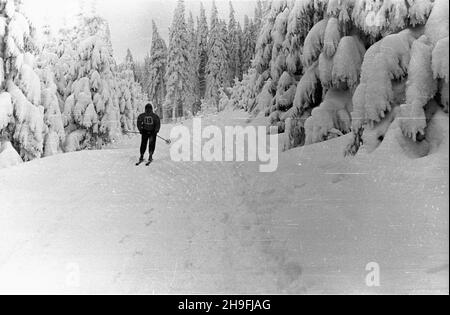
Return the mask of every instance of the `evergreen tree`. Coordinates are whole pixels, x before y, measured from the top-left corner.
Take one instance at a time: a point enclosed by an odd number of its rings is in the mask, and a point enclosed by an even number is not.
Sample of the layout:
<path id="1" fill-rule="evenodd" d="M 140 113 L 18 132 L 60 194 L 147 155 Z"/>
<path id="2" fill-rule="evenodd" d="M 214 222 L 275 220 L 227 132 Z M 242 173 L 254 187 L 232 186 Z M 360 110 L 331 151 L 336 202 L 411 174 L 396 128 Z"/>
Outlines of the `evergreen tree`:
<path id="1" fill-rule="evenodd" d="M 255 38 L 255 42 L 262 28 L 264 15 L 264 8 L 263 4 L 261 0 L 257 0 L 256 4 L 254 20 L 254 26 Z"/>
<path id="2" fill-rule="evenodd" d="M 118 67 L 116 91 L 115 95 L 118 99 L 119 104 L 121 128 L 128 131 L 137 131 L 137 126 L 136 124 L 138 115 L 144 111 L 144 106 L 145 98 L 143 94 L 141 85 L 135 80 L 136 66 L 130 52 L 127 56 L 124 63 Z"/>
<path id="3" fill-rule="evenodd" d="M 165 104 L 164 115 L 165 118 L 171 118 L 175 119 L 184 116 L 186 108 L 191 108 L 191 104 L 187 103 L 191 85 L 189 81 L 189 50 L 187 29 L 185 19 L 185 7 L 184 0 L 178 0 L 177 8 L 175 9 L 173 21 L 170 30 L 166 80 L 167 84 L 167 92 Z"/>
<path id="4" fill-rule="evenodd" d="M 198 62 L 199 70 L 198 68 L 199 84 L 199 92 L 200 98 L 204 98 L 206 90 L 206 68 L 208 61 L 208 40 L 209 36 L 208 32 L 209 32 L 206 14 L 203 4 L 201 2 L 200 7 L 200 15 L 197 22 L 198 28 L 198 56 L 199 60 Z"/>
<path id="5" fill-rule="evenodd" d="M 245 14 L 244 23 L 244 28 L 242 38 L 241 46 L 242 70 L 244 74 L 250 69 L 253 57 L 254 57 L 255 51 L 256 42 L 254 38 L 254 31 L 255 27 L 253 21 L 249 19 L 250 18 Z"/>
<path id="6" fill-rule="evenodd" d="M 197 112 L 196 106 L 200 103 L 199 80 L 198 72 L 199 66 L 199 60 L 197 40 L 198 36 L 195 26 L 194 19 L 191 11 L 187 24 L 188 32 L 189 54 L 189 83 L 191 84 L 189 92 L 188 100 L 188 104 L 191 104 L 190 112 L 193 113 Z"/>
<path id="7" fill-rule="evenodd" d="M 166 44 L 159 34 L 158 29 L 155 22 L 153 20 L 153 32 L 150 56 L 147 57 L 145 63 L 146 71 L 148 79 L 146 87 L 148 97 L 152 103 L 156 108 L 156 113 L 161 117 L 163 117 L 163 105 L 166 93 L 166 84 L 165 77 L 167 65 L 167 48 Z"/>
<path id="8" fill-rule="evenodd" d="M 138 81 L 137 68 L 134 58 L 130 49 L 127 49 L 127 52 L 125 60 L 125 64 L 128 70 L 129 68 L 133 73 L 133 79 L 136 81 Z"/>
<path id="9" fill-rule="evenodd" d="M 242 75 L 241 54 L 241 39 L 238 22 L 236 21 L 234 8 L 231 1 L 229 3 L 230 10 L 230 14 L 228 28 L 228 38 L 227 43 L 228 49 L 229 73 L 228 81 L 231 83 L 236 79 L 241 80 Z"/>
<path id="10" fill-rule="evenodd" d="M 84 17 L 77 30 L 77 40 L 74 46 L 75 56 L 72 62 L 74 69 L 73 82 L 68 82 L 69 94 L 65 100 L 64 105 L 63 117 L 67 136 L 64 151 L 68 152 L 92 148 L 100 148 L 105 144 L 118 139 L 121 134 L 121 114 L 119 101 L 117 77 L 115 71 L 116 65 L 111 47 L 107 21 L 99 17 Z M 60 62 L 64 63 L 63 58 Z"/>
<path id="11" fill-rule="evenodd" d="M 419 142 L 427 136 L 427 122 L 439 106 L 445 110 L 448 105 L 448 86 L 442 60 L 445 55 L 444 45 L 448 40 L 448 5 L 448 0 L 431 1 L 425 0 L 393 3 L 385 1 L 376 6 L 368 6 L 365 2 L 348 0 L 324 2 L 311 0 L 291 2 L 282 0 L 270 3 L 270 11 L 263 13 L 264 21 L 257 43 L 254 65 L 257 75 L 254 100 L 247 102 L 247 110 L 255 112 L 263 111 L 269 117 L 270 124 L 279 127 L 280 132 L 285 131 L 286 149 L 296 145 L 315 143 L 340 136 L 353 130 L 353 141 L 349 148 L 349 153 L 355 153 L 363 141 L 370 152 L 381 143 L 391 123 L 400 115 L 399 125 L 405 136 Z"/>
<path id="12" fill-rule="evenodd" d="M 36 72 L 35 47 L 33 36 L 33 30 L 27 19 L 22 13 L 20 1 L 9 0 L 0 2 L 0 45 L 0 137 L 11 142 L 24 161 L 41 157 L 43 153 L 44 135 L 45 130 L 44 121 L 44 113 L 45 109 L 41 104 L 41 85 L 39 76 Z"/>
<path id="13" fill-rule="evenodd" d="M 205 99 L 211 106 L 218 107 L 219 101 L 219 91 L 221 87 L 225 87 L 229 85 L 228 80 L 228 68 L 227 51 L 226 40 L 227 30 L 226 23 L 219 20 L 218 13 L 215 1 L 213 1 L 211 20 L 211 28 L 208 49 L 208 61 L 206 69 L 206 88 Z"/>

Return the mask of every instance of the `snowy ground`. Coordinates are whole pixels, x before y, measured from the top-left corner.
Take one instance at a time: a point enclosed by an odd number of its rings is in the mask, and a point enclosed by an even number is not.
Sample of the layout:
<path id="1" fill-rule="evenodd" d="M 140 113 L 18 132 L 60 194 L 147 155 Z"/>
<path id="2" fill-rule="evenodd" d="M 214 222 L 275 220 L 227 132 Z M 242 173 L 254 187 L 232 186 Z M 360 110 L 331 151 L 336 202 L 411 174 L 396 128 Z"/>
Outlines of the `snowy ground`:
<path id="1" fill-rule="evenodd" d="M 168 147 L 159 141 L 155 165 L 135 167 L 139 139 L 134 137 L 115 145 L 111 150 L 73 153 L 40 160 L 0 171 L 0 293 L 149 293 L 164 294 L 245 293 L 259 294 L 290 293 L 353 293 L 357 294 L 414 293 L 448 293 L 449 260 L 448 245 L 449 210 L 448 205 L 448 140 L 437 153 L 422 159 L 410 159 L 389 147 L 389 140 L 376 153 L 346 160 L 342 156 L 345 138 L 282 153 L 278 171 L 273 174 L 259 174 L 257 164 L 233 163 L 175 163 L 170 160 Z M 371 262 L 379 263 L 381 270 L 381 288 L 366 287 L 366 265 Z M 245 124 L 244 114 L 236 112 L 208 118 L 208 122 L 221 125 Z M 165 126 L 162 135 L 168 136 L 171 126 Z"/>

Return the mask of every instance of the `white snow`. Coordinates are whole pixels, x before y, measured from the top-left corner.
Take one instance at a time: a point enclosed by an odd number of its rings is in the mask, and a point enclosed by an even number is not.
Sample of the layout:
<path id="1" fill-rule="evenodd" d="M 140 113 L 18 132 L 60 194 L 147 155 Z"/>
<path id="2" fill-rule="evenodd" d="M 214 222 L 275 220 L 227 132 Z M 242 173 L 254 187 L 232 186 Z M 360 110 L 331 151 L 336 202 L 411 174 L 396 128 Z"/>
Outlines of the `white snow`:
<path id="1" fill-rule="evenodd" d="M 16 12 L 8 26 L 8 36 L 11 36 L 20 50 L 23 50 L 25 42 L 24 43 L 25 38 L 29 36 L 30 34 L 30 27 L 27 20 L 21 13 L 17 12 Z"/>
<path id="2" fill-rule="evenodd" d="M 433 51 L 432 56 L 432 66 L 435 80 L 439 78 L 445 80 L 446 83 L 449 83 L 449 37 L 447 37 L 442 39 L 438 41 Z"/>
<path id="3" fill-rule="evenodd" d="M 311 66 L 317 59 L 322 51 L 324 38 L 326 29 L 329 21 L 325 19 L 315 24 L 311 29 L 306 37 L 304 42 L 303 55 L 303 62 L 306 67 Z"/>
<path id="4" fill-rule="evenodd" d="M 338 47 L 339 43 L 341 39 L 341 35 L 339 31 L 339 21 L 335 18 L 330 18 L 328 21 L 327 26 L 325 30 L 324 37 L 324 44 L 323 51 L 328 58 L 332 58 L 334 55 Z"/>
<path id="5" fill-rule="evenodd" d="M 363 153 L 352 159 L 342 158 L 346 137 L 281 153 L 279 170 L 272 174 L 257 173 L 258 164 L 234 163 L 175 163 L 170 160 L 168 147 L 159 141 L 155 164 L 148 168 L 134 166 L 140 138 L 131 138 L 103 151 L 88 151 L 54 156 L 0 171 L 0 292 L 16 293 L 178 293 L 182 294 L 223 293 L 353 293 L 357 294 L 416 293 L 448 293 L 448 219 L 448 115 L 442 113 L 432 123 L 442 136 L 433 154 L 423 158 L 411 158 L 397 142 L 398 128 L 390 131 L 382 145 L 371 155 Z M 247 116 L 240 112 L 227 112 L 205 118 L 204 125 L 244 124 Z M 366 265 L 372 262 L 379 263 L 381 272 L 381 287 L 370 288 L 365 285 Z M 162 129 L 162 136 L 169 135 L 169 125 Z"/>
<path id="6" fill-rule="evenodd" d="M 354 88 L 358 84 L 360 76 L 360 71 L 364 56 L 364 54 L 360 54 L 357 43 L 354 37 L 350 36 L 346 36 L 341 39 L 335 55 L 333 59 L 333 66 L 332 70 L 333 86 L 340 86 L 340 83 L 345 83 L 347 87 Z"/>
<path id="7" fill-rule="evenodd" d="M 449 1 L 445 0 L 436 0 L 432 11 L 426 24 L 425 29 L 425 34 L 431 41 L 434 46 L 439 40 L 448 36 L 449 36 Z"/>
<path id="8" fill-rule="evenodd" d="M 21 158 L 17 152 L 12 146 L 10 142 L 0 142 L 0 169 L 9 168 L 20 164 L 24 162 L 22 160 Z M 3 199 L 1 197 L 0 200 L 0 205 Z"/>
<path id="9" fill-rule="evenodd" d="M 411 60 L 408 72 L 408 77 L 406 93 L 406 99 L 407 103 L 401 106 L 401 111 L 403 118 L 401 122 L 401 126 L 405 135 L 407 135 L 415 141 L 417 133 L 425 134 L 426 122 L 425 112 L 424 108 L 430 100 L 434 97 L 438 90 L 438 82 L 433 78 L 432 63 L 432 47 L 427 44 L 427 38 L 423 36 L 413 43 L 411 51 Z"/>

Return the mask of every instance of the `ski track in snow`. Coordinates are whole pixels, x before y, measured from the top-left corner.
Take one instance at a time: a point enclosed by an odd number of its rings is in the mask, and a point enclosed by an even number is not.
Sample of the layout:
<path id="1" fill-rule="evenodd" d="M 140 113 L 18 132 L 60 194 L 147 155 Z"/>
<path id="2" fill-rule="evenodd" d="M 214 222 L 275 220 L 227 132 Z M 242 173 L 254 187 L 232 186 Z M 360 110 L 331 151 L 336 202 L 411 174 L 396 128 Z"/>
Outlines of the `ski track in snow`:
<path id="1" fill-rule="evenodd" d="M 168 147 L 162 142 L 158 142 L 155 162 L 150 166 L 135 166 L 139 144 L 138 136 L 112 146 L 110 150 L 73 153 L 36 161 L 0 172 L 0 292 L 65 293 L 232 294 L 317 293 L 448 293 L 448 183 L 441 174 L 448 174 L 448 161 L 439 156 L 416 161 L 397 161 L 391 157 L 369 156 L 348 160 L 341 159 L 343 144 L 341 139 L 284 153 L 280 157 L 280 165 L 276 174 L 257 173 L 257 164 L 233 163 L 175 163 L 170 160 Z M 382 287 L 369 289 L 365 284 L 366 265 L 371 262 L 380 263 Z M 207 118 L 211 124 L 241 124 L 245 122 L 240 112 Z M 164 126 L 162 136 L 169 136 L 169 126 Z"/>

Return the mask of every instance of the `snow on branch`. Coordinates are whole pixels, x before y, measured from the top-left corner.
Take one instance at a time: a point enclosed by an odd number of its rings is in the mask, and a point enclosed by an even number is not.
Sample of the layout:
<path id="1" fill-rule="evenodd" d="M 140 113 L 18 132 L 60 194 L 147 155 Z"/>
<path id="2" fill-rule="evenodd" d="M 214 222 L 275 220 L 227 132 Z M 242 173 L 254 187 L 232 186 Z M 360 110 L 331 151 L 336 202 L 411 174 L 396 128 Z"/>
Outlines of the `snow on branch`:
<path id="1" fill-rule="evenodd" d="M 427 104 L 435 95 L 438 89 L 437 81 L 434 79 L 431 65 L 432 59 L 432 48 L 426 36 L 422 36 L 421 38 L 413 43 L 411 53 L 411 60 L 408 71 L 408 78 L 406 94 L 406 99 L 407 103 L 401 106 L 401 127 L 404 134 L 415 141 L 418 134 L 425 135 L 426 121 L 425 112 L 424 108 Z"/>
<path id="2" fill-rule="evenodd" d="M 310 31 L 306 37 L 304 44 L 303 51 L 303 63 L 305 68 L 309 68 L 319 57 L 319 56 L 322 51 L 324 42 L 325 31 L 327 27 L 328 20 L 322 20 L 314 25 L 314 26 Z"/>
<path id="3" fill-rule="evenodd" d="M 332 58 L 334 55 L 338 47 L 339 43 L 341 39 L 341 35 L 339 29 L 339 22 L 337 18 L 330 18 L 328 21 L 324 36 L 324 44 L 323 51 L 328 58 Z"/>
<path id="4" fill-rule="evenodd" d="M 315 91 L 318 84 L 320 84 L 318 70 L 319 64 L 320 63 L 316 62 L 308 68 L 303 76 L 299 82 L 297 86 L 296 92 L 293 105 L 300 110 L 307 108 L 311 104 L 315 102 Z"/>
<path id="5" fill-rule="evenodd" d="M 346 87 L 353 89 L 359 82 L 361 67 L 363 60 L 364 56 L 358 48 L 358 44 L 353 36 L 347 36 L 343 37 L 339 44 L 336 54 L 333 58 L 333 62 L 332 77 L 333 86 L 342 86 L 342 84 Z"/>
<path id="6" fill-rule="evenodd" d="M 397 80 L 401 79 L 407 75 L 409 63 L 411 57 L 410 52 L 411 46 L 415 39 L 413 35 L 408 29 L 397 34 L 387 36 L 379 42 L 370 47 L 365 56 L 362 66 L 361 83 L 356 90 L 353 99 L 355 110 L 354 130 L 359 129 L 364 122 L 372 123 L 379 122 L 385 117 L 386 113 L 391 111 L 394 100 L 394 94 L 392 84 L 392 80 Z"/>

